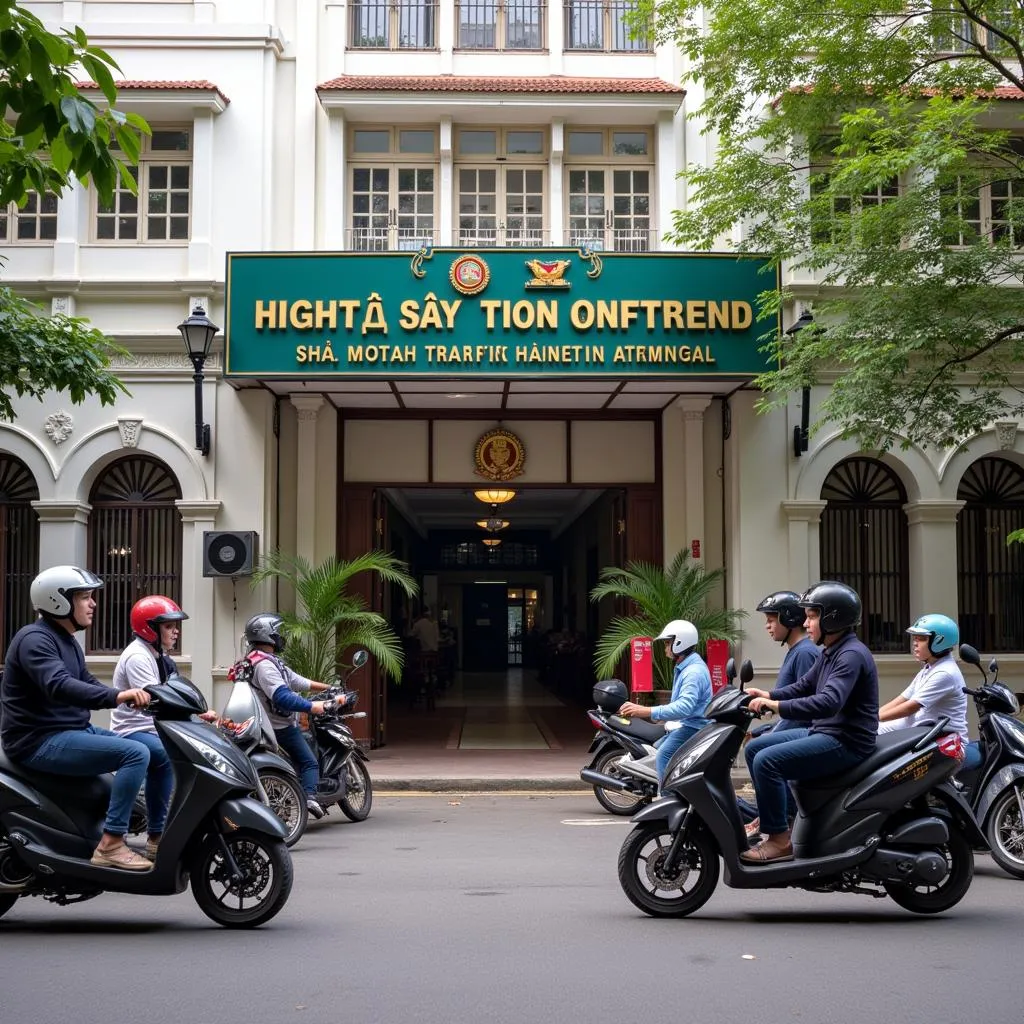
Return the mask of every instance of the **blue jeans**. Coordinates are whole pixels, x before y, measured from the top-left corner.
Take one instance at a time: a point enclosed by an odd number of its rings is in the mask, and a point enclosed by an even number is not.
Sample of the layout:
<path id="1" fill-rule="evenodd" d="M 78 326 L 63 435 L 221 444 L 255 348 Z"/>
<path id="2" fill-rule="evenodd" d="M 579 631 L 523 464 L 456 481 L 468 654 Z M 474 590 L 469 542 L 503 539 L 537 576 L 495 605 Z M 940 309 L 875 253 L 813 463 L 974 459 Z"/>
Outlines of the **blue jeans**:
<path id="1" fill-rule="evenodd" d="M 160 794 L 167 792 L 172 778 L 170 762 L 157 737 L 153 737 L 161 751 L 154 755 L 148 742 L 116 735 L 110 731 L 90 725 L 80 730 L 66 730 L 49 735 L 32 755 L 23 762 L 28 768 L 57 775 L 80 776 L 95 776 L 114 771 L 110 802 L 103 828 L 106 833 L 115 836 L 125 836 L 132 807 L 144 780 L 147 781 L 147 804 L 153 800 L 150 810 L 150 830 L 155 833 L 161 830 L 167 814 L 167 802 L 160 803 Z M 152 785 L 152 799 L 149 791 Z"/>
<path id="2" fill-rule="evenodd" d="M 281 747 L 289 756 L 298 771 L 302 786 L 308 796 L 315 797 L 319 780 L 319 771 L 317 762 L 302 732 L 297 725 L 292 724 L 283 728 L 275 728 L 275 735 Z"/>
<path id="3" fill-rule="evenodd" d="M 971 741 L 966 745 L 965 752 L 965 758 L 959 770 L 960 772 L 970 771 L 981 766 L 983 759 L 979 741 Z"/>
<path id="4" fill-rule="evenodd" d="M 150 751 L 149 769 L 146 781 L 145 794 L 149 835 L 159 835 L 164 831 L 174 783 L 173 770 L 162 742 L 156 732 L 144 731 L 137 731 L 124 738 L 143 743 Z"/>
<path id="5" fill-rule="evenodd" d="M 809 735 L 808 727 L 781 718 L 774 728 L 749 741 L 743 749 L 748 770 L 753 780 L 753 760 L 757 753 L 766 747 Z M 786 812 L 787 820 L 795 819 L 797 812 L 797 807 L 791 788 L 786 786 Z M 741 817 L 745 817 L 745 811 L 751 806 L 744 807 L 745 801 L 740 803 Z M 757 812 L 747 820 L 760 816 Z"/>
<path id="6" fill-rule="evenodd" d="M 669 763 L 673 755 L 687 740 L 701 730 L 697 727 L 689 726 L 682 726 L 679 728 L 668 732 L 657 742 L 656 766 L 658 775 L 659 785 L 663 784 Z"/>
<path id="7" fill-rule="evenodd" d="M 761 831 L 771 836 L 788 830 L 787 812 L 787 800 L 792 799 L 787 782 L 811 779 L 839 772 L 864 760 L 864 756 L 850 751 L 836 738 L 824 733 L 812 733 L 801 729 L 769 734 L 750 742 L 747 747 L 746 756 L 754 786 L 761 822 Z"/>

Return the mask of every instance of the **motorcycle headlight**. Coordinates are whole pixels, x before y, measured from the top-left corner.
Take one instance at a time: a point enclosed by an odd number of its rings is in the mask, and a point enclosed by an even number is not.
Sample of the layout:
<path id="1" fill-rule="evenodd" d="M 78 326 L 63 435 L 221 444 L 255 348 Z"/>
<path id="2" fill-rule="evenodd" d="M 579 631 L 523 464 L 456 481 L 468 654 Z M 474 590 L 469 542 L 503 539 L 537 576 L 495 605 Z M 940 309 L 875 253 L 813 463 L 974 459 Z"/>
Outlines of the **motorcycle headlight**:
<path id="1" fill-rule="evenodd" d="M 699 739 L 699 733 L 679 750 L 667 774 L 666 782 L 670 783 L 680 778 L 689 772 L 692 767 L 719 738 L 718 733 L 704 739 Z"/>
<path id="2" fill-rule="evenodd" d="M 213 745 L 201 739 L 190 734 L 182 733 L 183 738 L 193 747 L 214 770 L 244 785 L 251 785 L 253 780 L 241 771 L 238 767 Z"/>

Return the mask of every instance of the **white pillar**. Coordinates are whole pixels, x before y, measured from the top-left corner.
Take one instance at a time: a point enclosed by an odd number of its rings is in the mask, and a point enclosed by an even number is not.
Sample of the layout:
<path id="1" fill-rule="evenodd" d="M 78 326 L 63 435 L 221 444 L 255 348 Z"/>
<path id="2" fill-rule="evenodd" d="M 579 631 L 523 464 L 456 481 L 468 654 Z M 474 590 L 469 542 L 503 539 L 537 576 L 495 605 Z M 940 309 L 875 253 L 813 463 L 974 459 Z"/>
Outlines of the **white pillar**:
<path id="1" fill-rule="evenodd" d="M 657 236 L 648 240 L 652 251 L 667 248 L 661 239 L 672 230 L 672 215 L 677 206 L 677 178 L 676 167 L 672 159 L 675 149 L 675 122 L 673 113 L 666 111 L 659 114 L 656 128 L 657 134 L 656 151 L 657 157 L 656 172 L 656 214 L 654 220 Z"/>
<path id="2" fill-rule="evenodd" d="M 213 143 L 213 111 L 197 110 L 194 115 L 193 128 L 191 214 L 190 238 L 188 246 L 188 275 L 195 280 L 211 280 L 214 276 L 212 255 L 214 172 Z"/>
<path id="3" fill-rule="evenodd" d="M 908 521 L 909 557 L 909 609 L 911 621 L 921 614 L 932 612 L 946 614 L 956 619 L 958 614 L 957 546 L 957 517 L 965 502 L 958 500 L 928 500 L 911 503 L 904 506 Z"/>
<path id="4" fill-rule="evenodd" d="M 325 170 L 324 221 L 316 243 L 328 251 L 340 251 L 351 247 L 346 245 L 347 191 L 347 174 L 345 150 L 346 121 L 342 112 L 338 110 L 331 110 L 327 119 L 325 150 Z"/>
<path id="5" fill-rule="evenodd" d="M 31 502 L 39 517 L 40 527 L 39 547 L 40 555 L 39 570 L 55 565 L 67 564 L 85 567 L 88 559 L 87 536 L 87 526 L 91 505 L 76 501 L 49 500 L 45 499 Z"/>
<path id="6" fill-rule="evenodd" d="M 292 405 L 296 408 L 298 421 L 296 455 L 296 554 L 315 564 L 316 534 L 317 450 L 317 422 L 319 411 L 325 402 L 322 394 L 293 394 L 289 396 Z"/>
<path id="7" fill-rule="evenodd" d="M 685 530 L 683 540 L 686 547 L 690 549 L 693 541 L 699 542 L 700 555 L 697 561 L 704 562 L 704 539 L 705 529 L 704 496 L 705 481 L 704 474 L 704 415 L 712 400 L 708 396 L 689 396 L 678 399 L 676 404 L 682 411 L 682 438 L 684 473 L 684 489 L 683 502 Z M 665 550 L 666 557 L 671 558 L 675 552 Z"/>
<path id="8" fill-rule="evenodd" d="M 779 584 L 801 593 L 820 578 L 820 517 L 828 502 L 821 500 L 794 500 L 782 502 L 782 508 L 788 522 L 788 578 Z"/>
<path id="9" fill-rule="evenodd" d="M 451 246 L 455 237 L 454 224 L 455 217 L 453 195 L 453 121 L 451 116 L 444 116 L 440 119 L 439 154 L 440 161 L 439 176 L 439 202 L 438 217 L 439 231 L 434 234 L 440 246 Z"/>
<path id="10" fill-rule="evenodd" d="M 81 235 L 82 227 L 88 232 L 88 220 L 83 218 L 83 208 L 88 210 L 88 195 L 80 182 L 72 176 L 70 187 L 63 192 L 58 203 L 56 234 L 53 247 L 53 275 L 56 280 L 77 280 L 79 276 L 79 237 L 89 238 L 88 233 Z"/>
<path id="11" fill-rule="evenodd" d="M 548 7 L 548 37 L 547 46 L 549 57 L 549 74 L 554 75 L 564 74 L 564 6 L 562 0 L 552 0 Z"/>
<path id="12" fill-rule="evenodd" d="M 191 666 L 191 679 L 203 693 L 212 707 L 214 702 L 213 683 L 214 656 L 213 652 L 214 630 L 214 580 L 203 576 L 203 532 L 214 529 L 216 517 L 222 503 L 218 500 L 203 500 L 197 501 L 179 500 L 174 503 L 182 518 L 182 569 L 181 590 L 182 608 L 190 617 L 182 625 L 181 647 Z"/>
<path id="13" fill-rule="evenodd" d="M 549 206 L 548 214 L 549 232 L 546 244 L 558 246 L 568 244 L 569 240 L 564 230 L 564 180 L 563 169 L 564 147 L 564 118 L 554 118 L 551 127 L 551 151 L 549 165 L 549 182 L 548 186 Z"/>

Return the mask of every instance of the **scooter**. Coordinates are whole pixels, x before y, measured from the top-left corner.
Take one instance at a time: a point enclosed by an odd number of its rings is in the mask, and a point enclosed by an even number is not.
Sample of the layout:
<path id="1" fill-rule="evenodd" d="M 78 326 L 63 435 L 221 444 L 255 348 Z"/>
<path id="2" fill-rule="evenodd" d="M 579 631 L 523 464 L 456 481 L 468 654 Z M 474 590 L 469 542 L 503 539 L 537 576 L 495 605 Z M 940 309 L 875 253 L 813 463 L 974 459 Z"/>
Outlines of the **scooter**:
<path id="1" fill-rule="evenodd" d="M 990 681 L 976 649 L 966 644 L 960 644 L 960 659 L 978 668 L 985 682 L 976 691 L 965 687 L 964 692 L 974 699 L 979 716 L 980 745 L 982 760 L 980 767 L 957 774 L 957 782 L 963 786 L 977 822 L 984 831 L 992 857 L 1004 871 L 1017 878 L 1024 878 L 1024 725 L 1015 716 L 1020 712 L 1020 703 L 1016 695 L 998 681 L 998 663 L 993 658 L 988 667 L 994 678 Z"/>
<path id="2" fill-rule="evenodd" d="M 637 827 L 626 837 L 618 858 L 619 881 L 628 899 L 649 916 L 687 916 L 703 906 L 717 887 L 722 863 L 726 886 L 744 889 L 794 887 L 816 892 L 850 892 L 891 899 L 907 910 L 921 914 L 945 912 L 965 897 L 974 875 L 973 845 L 984 840 L 968 805 L 951 780 L 963 757 L 963 740 L 948 729 L 948 720 L 881 736 L 873 754 L 843 774 L 806 781 L 794 787 L 799 811 L 792 835 L 794 861 L 748 865 L 739 858 L 748 845 L 729 772 L 755 714 L 743 686 L 754 677 L 751 663 L 743 662 L 740 687 L 727 686 L 712 699 L 704 715 L 712 722 L 680 747 L 668 767 L 662 797 L 632 818 Z M 726 668 L 730 684 L 737 674 L 731 658 Z"/>
<path id="3" fill-rule="evenodd" d="M 32 771 L 0 754 L 0 916 L 24 896 L 37 896 L 62 906 L 93 898 L 106 891 L 147 895 L 169 895 L 183 892 L 189 884 L 199 908 L 216 923 L 229 928 L 253 928 L 270 920 L 285 906 L 294 880 L 291 858 L 284 841 L 285 828 L 269 808 L 251 796 L 259 784 L 249 760 L 213 727 L 189 719 L 208 710 L 202 694 L 188 681 L 172 676 L 165 683 L 146 687 L 152 698 L 148 708 L 174 769 L 175 787 L 166 827 L 151 871 L 133 872 L 90 864 L 90 857 L 101 836 L 111 790 L 109 776 L 80 778 Z"/>

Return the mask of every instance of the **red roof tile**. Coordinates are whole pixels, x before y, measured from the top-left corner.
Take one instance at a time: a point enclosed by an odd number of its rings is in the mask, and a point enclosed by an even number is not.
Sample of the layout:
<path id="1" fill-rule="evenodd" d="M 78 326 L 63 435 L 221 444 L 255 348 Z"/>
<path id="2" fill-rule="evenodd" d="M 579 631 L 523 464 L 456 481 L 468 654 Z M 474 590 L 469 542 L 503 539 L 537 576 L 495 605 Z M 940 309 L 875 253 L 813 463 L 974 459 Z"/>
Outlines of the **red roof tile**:
<path id="1" fill-rule="evenodd" d="M 676 94 L 681 96 L 686 92 L 680 87 L 662 79 L 596 78 L 559 76 L 525 77 L 493 77 L 442 75 L 428 76 L 366 76 L 344 75 L 317 86 L 319 91 L 374 91 L 504 93 L 643 94 Z"/>
<path id="2" fill-rule="evenodd" d="M 228 98 L 215 84 L 205 80 L 186 80 L 180 81 L 158 80 L 121 80 L 114 83 L 118 91 L 129 90 L 176 91 L 211 91 L 216 93 L 223 99 L 226 104 L 231 102 Z M 101 87 L 95 82 L 86 81 L 77 83 L 78 90 L 97 90 Z"/>

